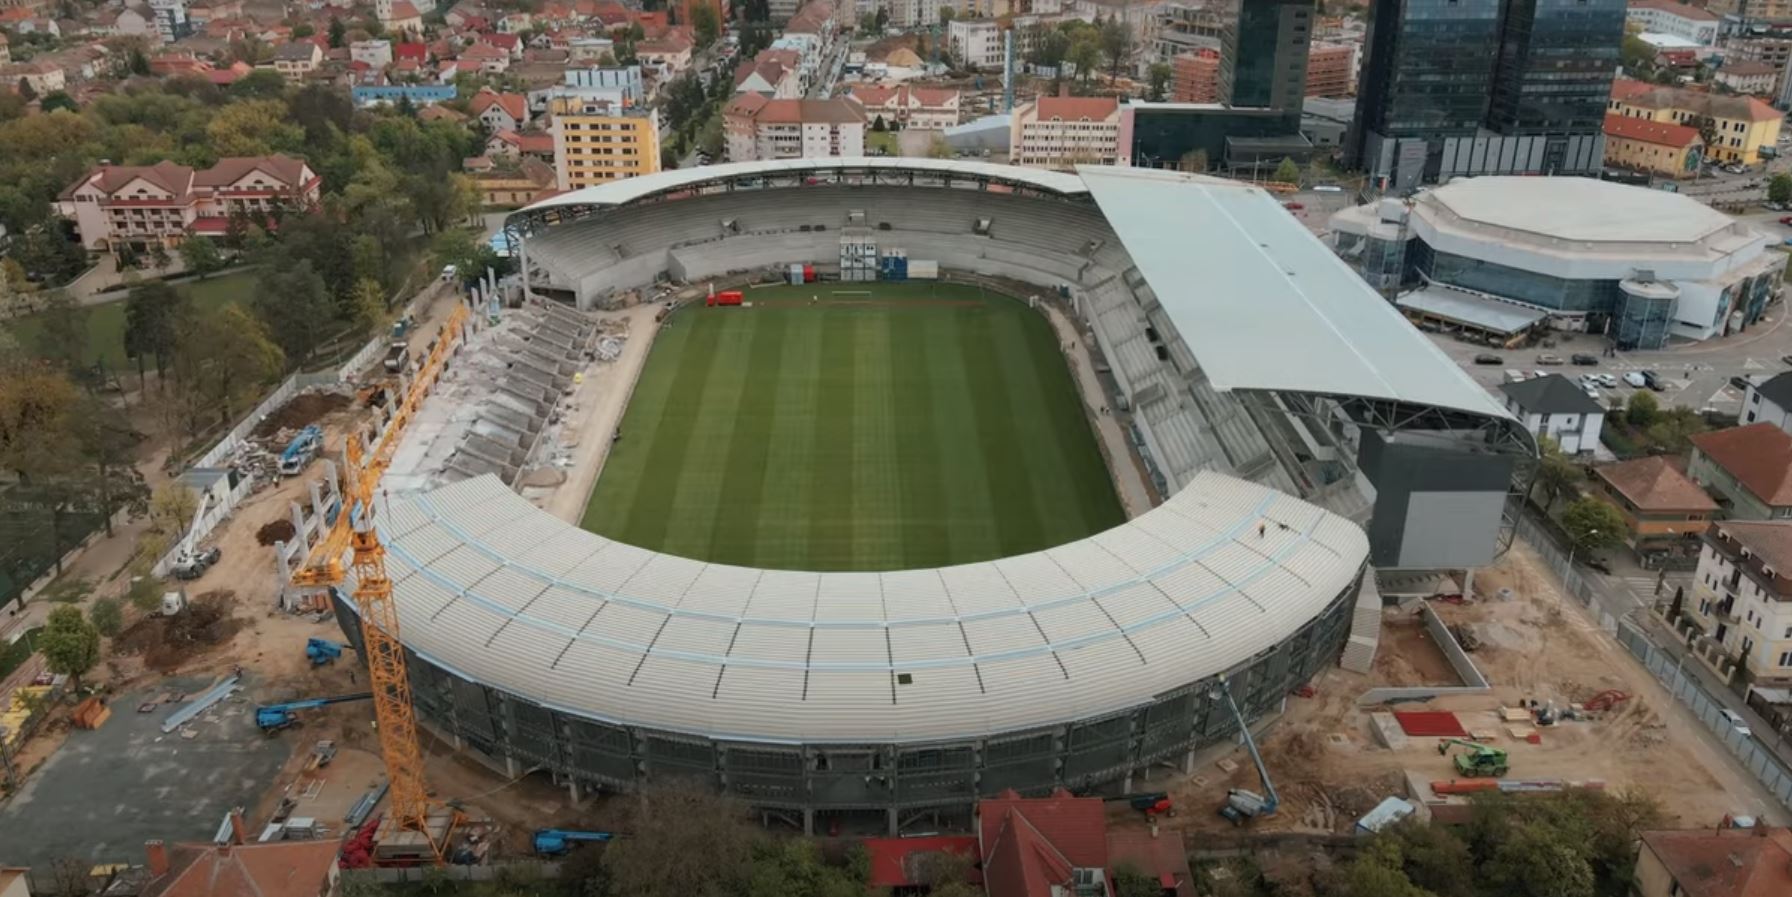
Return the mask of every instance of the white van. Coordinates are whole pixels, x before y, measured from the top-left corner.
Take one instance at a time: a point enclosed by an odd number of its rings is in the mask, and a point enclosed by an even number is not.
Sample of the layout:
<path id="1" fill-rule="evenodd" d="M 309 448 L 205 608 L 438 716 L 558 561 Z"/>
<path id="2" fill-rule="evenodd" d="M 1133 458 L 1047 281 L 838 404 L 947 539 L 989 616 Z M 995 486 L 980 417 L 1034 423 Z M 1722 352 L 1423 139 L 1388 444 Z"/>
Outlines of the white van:
<path id="1" fill-rule="evenodd" d="M 1508 369 L 1504 371 L 1504 383 L 1517 383 L 1528 379 L 1523 371 L 1516 369 Z"/>

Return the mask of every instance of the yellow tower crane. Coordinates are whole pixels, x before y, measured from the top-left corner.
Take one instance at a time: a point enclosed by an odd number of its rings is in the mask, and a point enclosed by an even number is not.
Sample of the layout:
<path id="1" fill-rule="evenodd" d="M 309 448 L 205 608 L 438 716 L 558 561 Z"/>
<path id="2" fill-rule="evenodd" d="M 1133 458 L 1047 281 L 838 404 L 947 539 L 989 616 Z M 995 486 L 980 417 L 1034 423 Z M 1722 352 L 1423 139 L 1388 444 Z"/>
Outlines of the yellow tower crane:
<path id="1" fill-rule="evenodd" d="M 399 864 L 442 864 L 447 859 L 453 830 L 463 819 L 457 810 L 430 802 L 403 644 L 399 641 L 399 622 L 391 583 L 386 571 L 384 550 L 374 525 L 374 491 L 378 478 L 378 467 L 362 468 L 363 452 L 359 438 L 352 435 L 346 440 L 347 481 L 352 490 L 342 516 L 353 516 L 351 545 L 353 550 L 354 598 L 359 613 L 364 654 L 368 667 L 380 745 L 389 784 L 389 808 L 376 838 L 375 861 Z"/>

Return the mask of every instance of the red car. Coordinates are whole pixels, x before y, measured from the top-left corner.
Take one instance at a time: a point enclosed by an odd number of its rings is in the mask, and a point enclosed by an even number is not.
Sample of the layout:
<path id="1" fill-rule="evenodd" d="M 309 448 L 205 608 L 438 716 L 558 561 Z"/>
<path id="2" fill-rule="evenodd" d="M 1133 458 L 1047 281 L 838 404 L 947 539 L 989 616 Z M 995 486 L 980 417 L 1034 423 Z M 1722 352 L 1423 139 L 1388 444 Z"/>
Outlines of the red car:
<path id="1" fill-rule="evenodd" d="M 1779 219 L 1779 224 L 1787 226 L 1792 226 L 1792 216 L 1784 216 Z"/>
<path id="2" fill-rule="evenodd" d="M 1298 202 L 1285 202 L 1284 205 L 1285 209 L 1292 211 L 1299 211 L 1304 209 L 1304 205 Z"/>

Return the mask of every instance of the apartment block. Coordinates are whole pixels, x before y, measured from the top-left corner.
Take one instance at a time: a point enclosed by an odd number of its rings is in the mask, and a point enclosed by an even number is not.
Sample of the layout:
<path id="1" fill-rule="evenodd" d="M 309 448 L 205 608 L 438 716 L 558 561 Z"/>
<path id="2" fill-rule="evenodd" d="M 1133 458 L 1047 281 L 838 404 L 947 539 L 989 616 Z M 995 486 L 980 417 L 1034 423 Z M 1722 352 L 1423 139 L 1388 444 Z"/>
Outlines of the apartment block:
<path id="1" fill-rule="evenodd" d="M 773 99 L 757 93 L 745 93 L 735 96 L 724 109 L 723 122 L 728 159 L 735 162 L 798 158 L 854 157 L 865 155 L 864 138 L 868 120 L 864 109 L 854 100 L 843 96 L 827 100 Z"/>
<path id="2" fill-rule="evenodd" d="M 1721 521 L 1711 526 L 1705 535 L 1692 588 L 1683 607 L 1702 633 L 1746 669 L 1753 683 L 1759 686 L 1792 685 L 1792 574 L 1792 522 Z"/>
<path id="3" fill-rule="evenodd" d="M 650 108 L 590 100 L 570 96 L 550 98 L 549 109 L 552 119 L 549 131 L 553 138 L 554 164 L 559 190 L 572 190 L 659 171 L 661 167 L 658 114 Z"/>
<path id="4" fill-rule="evenodd" d="M 1130 119 L 1123 115 L 1118 99 L 1111 97 L 1075 97 L 1061 95 L 1042 98 L 1014 109 L 1010 125 L 1010 162 L 1017 165 L 1067 170 L 1079 164 L 1130 165 Z"/>
<path id="5" fill-rule="evenodd" d="M 1305 88 L 1305 96 L 1336 98 L 1353 96 L 1356 88 L 1356 73 L 1360 49 L 1355 45 L 1321 42 L 1313 42 L 1309 48 Z"/>
<path id="6" fill-rule="evenodd" d="M 1171 62 L 1172 75 L 1171 100 L 1180 103 L 1199 103 L 1206 104 L 1219 102 L 1219 77 L 1220 51 L 1209 49 L 1201 49 L 1177 56 Z"/>

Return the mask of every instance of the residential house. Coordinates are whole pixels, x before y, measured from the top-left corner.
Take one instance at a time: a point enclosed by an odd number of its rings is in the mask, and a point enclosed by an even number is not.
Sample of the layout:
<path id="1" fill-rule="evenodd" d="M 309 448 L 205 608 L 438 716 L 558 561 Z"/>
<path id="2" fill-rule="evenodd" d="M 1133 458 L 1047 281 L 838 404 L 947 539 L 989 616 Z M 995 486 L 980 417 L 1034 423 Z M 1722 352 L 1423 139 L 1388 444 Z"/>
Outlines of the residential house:
<path id="1" fill-rule="evenodd" d="M 1767 422 L 1792 434 L 1792 372 L 1782 372 L 1761 383 L 1751 383 L 1745 392 L 1742 416 L 1742 423 Z"/>
<path id="2" fill-rule="evenodd" d="M 394 61 L 393 47 L 390 41 L 382 39 L 371 39 L 351 42 L 349 49 L 350 60 L 364 63 L 376 71 L 382 71 Z"/>
<path id="3" fill-rule="evenodd" d="M 1630 892 L 1637 897 L 1777 897 L 1792 893 L 1792 830 L 1781 828 L 1733 829 L 1711 828 L 1680 831 L 1653 831 L 1642 833 Z"/>
<path id="4" fill-rule="evenodd" d="M 1639 552 L 1687 550 L 1696 545 L 1718 509 L 1717 503 L 1667 456 L 1651 456 L 1598 467 L 1595 472 L 1599 486 L 1598 497 L 1615 506 L 1626 521 L 1628 543 Z"/>
<path id="5" fill-rule="evenodd" d="M 0 66 L 0 85 L 10 91 L 17 92 L 21 83 L 28 85 L 35 96 L 42 97 L 51 92 L 64 90 L 68 84 L 65 69 L 52 62 L 34 59 L 28 62 Z"/>
<path id="6" fill-rule="evenodd" d="M 187 36 L 193 32 L 194 27 L 189 18 L 185 0 L 147 0 L 154 20 L 154 26 L 162 43 L 171 43 Z"/>
<path id="7" fill-rule="evenodd" d="M 525 48 L 519 35 L 499 32 L 480 35 L 479 41 L 490 45 L 507 53 L 513 61 L 521 59 Z"/>
<path id="8" fill-rule="evenodd" d="M 481 88 L 470 101 L 469 112 L 484 125 L 489 134 L 505 130 L 520 131 L 530 122 L 531 118 L 527 98 L 522 94 L 499 93 L 488 88 Z"/>
<path id="9" fill-rule="evenodd" d="M 1114 869 L 1124 863 L 1158 882 L 1163 895 L 1194 897 L 1192 879 L 1182 838 L 1176 832 L 1107 832 L 1106 804 L 1100 797 L 1076 797 L 1061 788 L 1046 798 L 1023 798 L 1011 789 L 978 802 L 975 816 L 976 847 L 984 890 L 988 897 L 1105 897 L 1115 893 Z"/>
<path id="10" fill-rule="evenodd" d="M 1219 83 L 1220 51 L 1202 48 L 1178 55 L 1171 60 L 1172 79 L 1170 99 L 1174 102 L 1183 103 L 1210 104 L 1220 102 Z"/>
<path id="11" fill-rule="evenodd" d="M 1725 163 L 1753 165 L 1761 161 L 1761 149 L 1776 147 L 1783 120 L 1783 114 L 1760 99 L 1744 96 L 1728 96 L 1681 88 L 1653 86 L 1625 79 L 1614 79 L 1608 109 L 1611 114 L 1696 127 L 1708 117 L 1715 138 L 1703 149 L 1706 157 Z"/>
<path id="12" fill-rule="evenodd" d="M 323 53 L 318 44 L 309 40 L 300 40 L 282 44 L 274 50 L 273 68 L 289 81 L 300 81 L 318 69 L 323 60 Z"/>
<path id="13" fill-rule="evenodd" d="M 1711 47 L 1717 43 L 1722 17 L 1707 9 L 1677 0 L 1629 0 L 1627 15 L 1627 22 L 1637 27 L 1643 35 L 1673 37 L 1700 47 Z"/>
<path id="14" fill-rule="evenodd" d="M 93 15 L 91 23 L 91 32 L 97 36 L 106 37 L 141 37 L 152 40 L 159 40 L 159 33 L 156 28 L 154 13 L 147 5 L 128 5 L 103 8 Z"/>
<path id="15" fill-rule="evenodd" d="M 904 84 L 889 87 L 854 83 L 844 93 L 858 102 L 873 121 L 881 117 L 888 126 L 932 130 L 943 130 L 959 124 L 960 92 L 954 89 L 921 87 Z"/>
<path id="16" fill-rule="evenodd" d="M 375 17 L 389 35 L 417 35 L 422 33 L 422 12 L 413 0 L 375 0 Z"/>
<path id="17" fill-rule="evenodd" d="M 240 833 L 232 844 L 165 844 L 159 840 L 146 843 L 148 878 L 136 893 L 141 897 L 333 897 L 341 893 L 337 857 L 341 845 L 334 840 L 247 843 Z M 247 828 L 236 813 L 236 825 Z"/>
<path id="18" fill-rule="evenodd" d="M 471 175 L 475 188 L 479 193 L 482 205 L 488 208 L 520 208 L 556 192 L 557 177 L 551 165 L 535 158 L 524 158 L 517 161 L 505 163 Z"/>
<path id="19" fill-rule="evenodd" d="M 1058 97 L 1042 97 L 1013 110 L 1010 126 L 1010 162 L 1017 165 L 1068 170 L 1079 164 L 1130 165 L 1130 117 L 1124 116 L 1118 100 L 1113 97 L 1071 97 L 1066 83 Z"/>
<path id="20" fill-rule="evenodd" d="M 1692 436 L 1693 450 L 1687 474 L 1716 495 L 1728 518 L 1749 520 L 1792 519 L 1792 436 L 1772 422 L 1760 422 Z"/>
<path id="21" fill-rule="evenodd" d="M 1764 61 L 1738 61 L 1726 63 L 1712 77 L 1716 83 L 1739 93 L 1757 95 L 1770 95 L 1774 93 L 1780 79 L 1780 69 L 1772 64 Z"/>
<path id="22" fill-rule="evenodd" d="M 435 121 L 440 121 L 452 124 L 463 124 L 468 120 L 466 116 L 446 106 L 436 105 L 429 105 L 419 110 L 417 114 L 419 120 L 426 122 Z"/>
<path id="23" fill-rule="evenodd" d="M 1689 621 L 1698 624 L 1700 637 L 1710 640 L 1696 646 L 1721 650 L 1722 659 L 1744 670 L 1750 684 L 1764 688 L 1781 688 L 1792 684 L 1792 522 L 1728 521 L 1714 523 L 1705 535 L 1689 599 L 1681 608 Z M 1720 671 L 1728 672 L 1708 650 L 1701 650 L 1698 657 Z"/>
<path id="24" fill-rule="evenodd" d="M 1607 165 L 1677 179 L 1695 176 L 1703 156 L 1704 144 L 1696 127 L 1611 114 L 1605 117 L 1605 161 Z"/>
<path id="25" fill-rule="evenodd" d="M 1606 408 L 1570 379 L 1560 374 L 1549 375 L 1501 385 L 1500 389 L 1506 398 L 1505 405 L 1533 436 L 1551 438 L 1570 456 L 1594 451 L 1599 444 Z"/>
<path id="26" fill-rule="evenodd" d="M 172 248 L 191 235 L 223 236 L 232 215 L 264 217 L 275 208 L 306 208 L 318 203 L 322 180 L 303 160 L 282 155 L 255 157 L 227 157 L 204 171 L 166 161 L 150 166 L 98 166 L 61 193 L 57 204 L 59 213 L 74 222 L 84 249 L 106 251 L 126 244 L 144 250 L 156 244 Z"/>
<path id="27" fill-rule="evenodd" d="M 774 59 L 742 61 L 735 69 L 734 80 L 736 93 L 754 93 L 777 99 L 800 99 L 804 93 L 798 69 L 794 67 L 789 67 Z"/>
<path id="28" fill-rule="evenodd" d="M 27 878 L 28 868 L 26 867 L 0 865 L 0 897 L 31 897 L 29 883 Z"/>
<path id="29" fill-rule="evenodd" d="M 758 93 L 743 93 L 730 100 L 723 110 L 723 131 L 729 160 L 738 162 L 798 158 L 854 157 L 865 155 L 864 137 L 867 126 L 867 117 L 862 107 L 850 98 L 840 97 L 826 100 L 772 99 Z"/>
<path id="30" fill-rule="evenodd" d="M 511 61 L 510 55 L 505 51 L 485 43 L 475 43 L 461 50 L 457 59 L 465 67 L 491 74 L 502 73 L 509 69 Z"/>
<path id="31" fill-rule="evenodd" d="M 427 44 L 416 42 L 401 42 L 392 45 L 392 55 L 395 62 L 410 61 L 422 66 L 427 64 L 429 60 L 429 49 Z"/>
<path id="32" fill-rule="evenodd" d="M 485 143 L 486 155 L 496 160 L 514 161 L 523 158 L 534 158 L 547 163 L 552 163 L 554 158 L 554 142 L 551 133 L 535 132 L 520 133 L 507 130 L 494 133 Z"/>
<path id="33" fill-rule="evenodd" d="M 575 95 L 551 99 L 549 108 L 551 119 L 549 129 L 553 142 L 553 158 L 558 190 L 570 190 L 661 171 L 658 113 L 648 107 L 581 99 Z"/>
<path id="34" fill-rule="evenodd" d="M 669 79 L 677 77 L 690 67 L 694 48 L 693 40 L 679 31 L 673 30 L 660 39 L 639 41 L 634 45 L 637 59 L 642 68 L 656 70 L 662 78 Z"/>
<path id="35" fill-rule="evenodd" d="M 569 64 L 584 67 L 607 65 L 615 65 L 615 41 L 606 37 L 589 36 L 570 39 L 566 44 L 569 55 Z"/>

